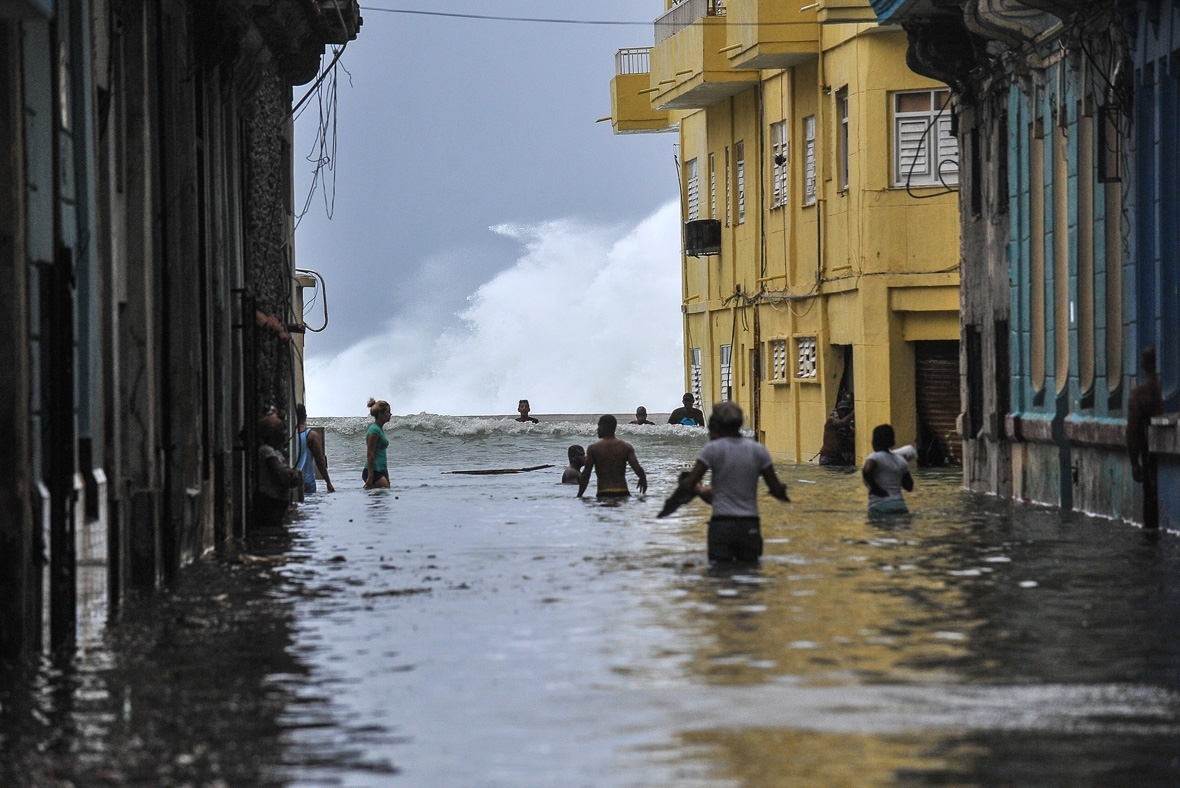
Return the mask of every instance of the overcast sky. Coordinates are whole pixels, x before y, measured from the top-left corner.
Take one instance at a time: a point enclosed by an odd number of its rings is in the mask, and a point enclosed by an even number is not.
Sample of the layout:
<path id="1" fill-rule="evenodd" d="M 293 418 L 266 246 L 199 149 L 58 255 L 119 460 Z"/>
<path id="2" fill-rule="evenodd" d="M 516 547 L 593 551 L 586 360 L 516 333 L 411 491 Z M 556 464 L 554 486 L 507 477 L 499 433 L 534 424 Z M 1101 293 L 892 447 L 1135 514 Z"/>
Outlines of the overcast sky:
<path id="1" fill-rule="evenodd" d="M 662 0 L 605 0 L 582 4 L 551 0 L 371 0 L 362 3 L 364 26 L 339 60 L 351 75 L 340 72 L 332 170 L 335 178 L 333 217 L 326 217 L 323 193 L 318 193 L 297 231 L 297 266 L 319 271 L 327 278 L 331 324 L 323 334 L 308 334 L 308 356 L 330 357 L 384 330 L 397 318 L 446 326 L 467 306 L 470 294 L 522 257 L 522 242 L 490 226 L 570 219 L 602 225 L 634 226 L 677 196 L 673 133 L 613 136 L 609 122 L 594 123 L 610 113 L 609 88 L 616 48 L 652 44 L 652 21 L 664 10 Z M 381 13 L 375 7 L 514 16 L 550 17 L 643 22 L 631 27 L 521 23 Z M 320 109 L 314 99 L 296 124 L 296 203 L 303 205 L 315 166 L 304 160 L 313 147 Z M 295 88 L 297 101 L 308 88 Z"/>

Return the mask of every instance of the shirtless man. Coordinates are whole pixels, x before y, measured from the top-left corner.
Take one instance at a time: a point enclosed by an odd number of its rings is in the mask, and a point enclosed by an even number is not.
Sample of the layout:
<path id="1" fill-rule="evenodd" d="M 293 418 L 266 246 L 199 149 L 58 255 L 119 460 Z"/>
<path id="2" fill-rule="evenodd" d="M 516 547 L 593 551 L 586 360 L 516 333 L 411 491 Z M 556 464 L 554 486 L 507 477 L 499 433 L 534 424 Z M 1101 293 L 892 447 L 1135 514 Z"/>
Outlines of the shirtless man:
<path id="1" fill-rule="evenodd" d="M 617 420 L 615 416 L 608 414 L 599 418 L 597 432 L 600 440 L 590 445 L 586 453 L 586 460 L 581 473 L 577 496 L 581 498 L 589 483 L 592 470 L 597 470 L 597 498 L 614 498 L 630 496 L 626 480 L 626 466 L 630 465 L 636 475 L 639 492 L 645 493 L 647 488 L 646 475 L 631 444 L 616 438 Z"/>
<path id="2" fill-rule="evenodd" d="M 585 449 L 579 445 L 571 445 L 568 450 L 568 456 L 569 464 L 564 470 L 562 480 L 562 484 L 579 484 L 581 476 L 581 469 L 585 463 Z"/>

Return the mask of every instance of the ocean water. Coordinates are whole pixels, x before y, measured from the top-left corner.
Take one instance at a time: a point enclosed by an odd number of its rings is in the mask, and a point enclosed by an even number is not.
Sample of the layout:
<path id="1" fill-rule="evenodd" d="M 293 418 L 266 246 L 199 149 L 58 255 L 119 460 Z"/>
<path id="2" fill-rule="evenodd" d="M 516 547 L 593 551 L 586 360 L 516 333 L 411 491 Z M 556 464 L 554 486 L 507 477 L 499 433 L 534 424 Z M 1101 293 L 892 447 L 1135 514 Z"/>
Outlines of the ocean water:
<path id="1" fill-rule="evenodd" d="M 909 516 L 870 520 L 857 470 L 779 463 L 792 503 L 761 497 L 766 553 L 757 567 L 709 568 L 703 550 L 709 509 L 698 500 L 656 520 L 663 499 L 707 439 L 703 430 L 676 426 L 620 427 L 649 474 L 650 490 L 625 501 L 580 500 L 559 480 L 568 445 L 593 440 L 593 416 L 554 417 L 532 426 L 507 418 L 397 417 L 387 427 L 392 488 L 362 490 L 365 419 L 322 419 L 336 493 L 309 497 L 280 533 L 256 534 L 244 550 L 188 568 L 163 594 L 131 599 L 101 649 L 42 668 L 28 696 L 0 693 L 0 785 L 305 786 L 538 788 L 554 786 L 744 788 L 1175 786 L 1180 783 L 1180 557 L 1176 537 L 1067 513 L 1019 506 L 964 492 L 955 472 L 918 469 Z M 455 475 L 446 471 L 549 465 L 554 468 L 508 475 Z"/>

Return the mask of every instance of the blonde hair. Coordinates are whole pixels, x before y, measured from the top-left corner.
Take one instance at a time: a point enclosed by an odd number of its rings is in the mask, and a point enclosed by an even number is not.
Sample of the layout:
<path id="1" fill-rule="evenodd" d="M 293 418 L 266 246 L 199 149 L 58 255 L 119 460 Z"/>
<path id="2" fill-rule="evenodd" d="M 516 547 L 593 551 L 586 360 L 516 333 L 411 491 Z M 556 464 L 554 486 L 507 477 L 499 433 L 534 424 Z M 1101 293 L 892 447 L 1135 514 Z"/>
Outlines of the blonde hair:
<path id="1" fill-rule="evenodd" d="M 383 410 L 389 411 L 390 409 L 389 403 L 383 400 L 377 400 L 371 397 L 368 400 L 367 405 L 369 409 L 370 415 L 374 417 Z"/>

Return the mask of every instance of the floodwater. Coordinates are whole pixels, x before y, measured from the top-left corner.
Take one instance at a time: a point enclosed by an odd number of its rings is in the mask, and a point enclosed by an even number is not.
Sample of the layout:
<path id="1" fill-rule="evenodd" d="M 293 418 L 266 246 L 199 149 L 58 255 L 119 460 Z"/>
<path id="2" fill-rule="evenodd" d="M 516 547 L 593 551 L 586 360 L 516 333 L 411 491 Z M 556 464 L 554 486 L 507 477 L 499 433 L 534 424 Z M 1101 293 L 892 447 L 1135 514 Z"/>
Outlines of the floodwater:
<path id="1" fill-rule="evenodd" d="M 593 426 L 582 419 L 526 426 L 507 421 L 417 416 L 389 424 L 392 490 L 361 490 L 364 420 L 328 420 L 327 445 L 337 493 L 309 499 L 284 533 L 256 536 L 238 562 L 211 559 L 189 569 L 166 593 L 135 599 L 101 644 L 66 664 L 44 666 L 24 687 L 0 693 L 0 785 L 504 787 L 548 786 L 827 787 L 900 786 L 1176 786 L 1180 780 L 1180 540 L 1121 524 L 1003 502 L 962 492 L 955 472 L 917 471 L 909 517 L 870 521 L 859 476 L 847 469 L 779 465 L 793 503 L 761 499 L 766 555 L 756 569 L 712 571 L 703 559 L 707 507 L 695 501 L 664 521 L 654 519 L 664 497 L 705 440 L 701 431 L 677 427 L 621 428 L 650 475 L 650 493 L 617 504 L 578 499 L 558 482 L 568 444 L 591 442 Z M 555 468 L 511 475 L 453 475 L 451 470 L 525 467 L 544 463 Z"/>

